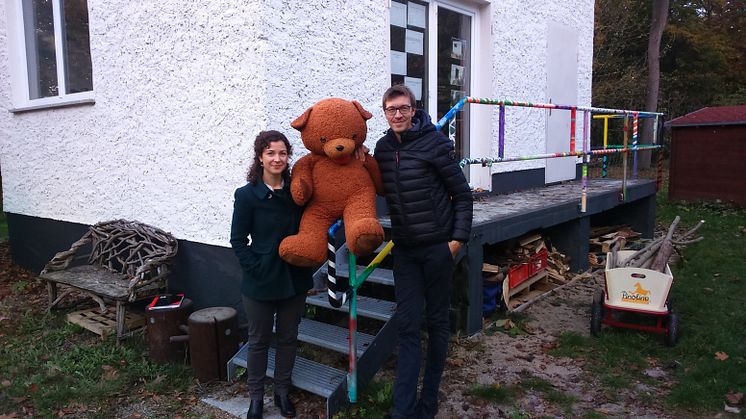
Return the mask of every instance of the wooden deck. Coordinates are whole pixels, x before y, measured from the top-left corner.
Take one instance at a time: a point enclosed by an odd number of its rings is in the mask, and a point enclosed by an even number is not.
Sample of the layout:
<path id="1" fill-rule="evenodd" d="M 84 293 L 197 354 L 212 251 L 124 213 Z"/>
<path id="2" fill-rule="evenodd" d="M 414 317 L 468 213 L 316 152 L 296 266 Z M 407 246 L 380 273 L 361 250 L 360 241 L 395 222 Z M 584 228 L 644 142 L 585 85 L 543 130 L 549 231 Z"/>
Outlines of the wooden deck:
<path id="1" fill-rule="evenodd" d="M 573 181 L 502 195 L 484 195 L 475 197 L 472 233 L 466 256 L 469 267 L 469 279 L 467 323 L 467 332 L 471 334 L 482 330 L 482 267 L 485 245 L 494 244 L 533 232 L 549 237 L 554 245 L 571 258 L 571 268 L 579 272 L 587 268 L 588 241 L 591 225 L 606 225 L 626 223 L 646 237 L 652 237 L 655 217 L 655 181 L 646 179 L 627 180 L 627 198 L 622 200 L 622 180 L 593 179 L 588 181 L 586 213 L 580 209 L 581 181 Z"/>
<path id="2" fill-rule="evenodd" d="M 575 181 L 552 185 L 504 195 L 487 195 L 475 198 L 472 236 L 483 243 L 494 243 L 521 235 L 533 230 L 552 227 L 579 218 L 595 215 L 644 198 L 655 195 L 655 182 L 650 180 L 627 180 L 627 201 L 621 201 L 622 180 L 593 179 L 588 181 L 586 213 L 580 212 L 581 185 L 579 181 Z"/>

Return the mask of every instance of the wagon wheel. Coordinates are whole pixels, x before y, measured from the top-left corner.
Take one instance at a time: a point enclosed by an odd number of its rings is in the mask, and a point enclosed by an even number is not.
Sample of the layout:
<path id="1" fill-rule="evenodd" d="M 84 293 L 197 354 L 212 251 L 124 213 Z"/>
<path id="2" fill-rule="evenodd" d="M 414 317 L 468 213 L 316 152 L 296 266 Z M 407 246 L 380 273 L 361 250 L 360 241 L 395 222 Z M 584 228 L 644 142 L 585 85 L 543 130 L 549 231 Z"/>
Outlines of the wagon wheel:
<path id="1" fill-rule="evenodd" d="M 674 311 L 675 302 L 673 298 L 672 297 L 668 297 L 666 301 L 666 306 L 668 310 L 669 313 L 673 313 Z"/>
<path id="2" fill-rule="evenodd" d="M 677 343 L 679 336 L 679 327 L 680 319 L 678 314 L 674 313 L 671 313 L 666 316 L 667 322 L 667 331 L 665 335 L 665 344 L 668 346 L 673 346 Z"/>
<path id="3" fill-rule="evenodd" d="M 604 308 L 603 310 L 604 293 L 603 290 L 599 290 L 594 297 L 591 306 L 591 310 L 590 331 L 591 335 L 596 337 L 600 336 L 601 332 Z"/>

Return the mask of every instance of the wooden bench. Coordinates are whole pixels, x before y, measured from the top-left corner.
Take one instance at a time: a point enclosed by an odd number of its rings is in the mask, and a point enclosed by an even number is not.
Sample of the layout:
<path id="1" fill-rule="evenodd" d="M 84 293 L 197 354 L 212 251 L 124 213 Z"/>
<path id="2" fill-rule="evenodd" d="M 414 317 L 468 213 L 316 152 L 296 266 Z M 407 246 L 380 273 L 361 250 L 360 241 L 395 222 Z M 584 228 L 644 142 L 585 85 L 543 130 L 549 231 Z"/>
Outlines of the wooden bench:
<path id="1" fill-rule="evenodd" d="M 74 290 L 81 291 L 94 299 L 99 304 L 102 314 L 107 311 L 106 302 L 116 302 L 117 342 L 129 334 L 125 329 L 125 307 L 127 303 L 154 296 L 166 290 L 170 267 L 178 248 L 178 242 L 172 235 L 154 227 L 134 221 L 114 220 L 99 223 L 90 227 L 87 233 L 72 245 L 70 249 L 56 254 L 46 265 L 39 276 L 47 283 L 50 310 L 57 306 L 64 297 Z M 66 286 L 63 292 L 58 296 L 57 289 L 58 284 Z"/>

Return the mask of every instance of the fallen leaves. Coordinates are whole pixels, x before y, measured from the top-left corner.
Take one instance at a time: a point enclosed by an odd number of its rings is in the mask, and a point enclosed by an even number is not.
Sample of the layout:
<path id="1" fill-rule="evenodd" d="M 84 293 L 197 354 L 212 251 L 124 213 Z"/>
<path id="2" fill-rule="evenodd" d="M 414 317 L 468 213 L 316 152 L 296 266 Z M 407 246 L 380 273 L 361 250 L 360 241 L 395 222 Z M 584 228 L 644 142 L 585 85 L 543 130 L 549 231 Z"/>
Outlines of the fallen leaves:
<path id="1" fill-rule="evenodd" d="M 732 406 L 736 406 L 742 404 L 744 400 L 744 394 L 740 392 L 735 392 L 731 391 L 726 394 L 726 399 L 728 404 Z"/>
<path id="2" fill-rule="evenodd" d="M 720 361 L 724 361 L 728 359 L 729 359 L 729 355 L 726 353 L 719 351 L 715 353 L 715 359 Z"/>
<path id="3" fill-rule="evenodd" d="M 448 365 L 451 366 L 459 368 L 463 367 L 465 365 L 465 361 L 463 359 L 457 358 L 449 358 L 447 361 Z"/>
<path id="4" fill-rule="evenodd" d="M 150 383 L 154 385 L 155 385 L 159 384 L 165 380 L 166 376 L 167 375 L 159 375 Z"/>
<path id="5" fill-rule="evenodd" d="M 103 372 L 102 377 L 104 380 L 111 381 L 117 378 L 118 374 L 118 370 L 117 370 L 113 367 L 109 365 L 102 365 Z"/>
<path id="6" fill-rule="evenodd" d="M 730 413 L 736 414 L 740 414 L 741 410 L 739 408 L 735 407 L 729 406 L 726 404 L 724 407 L 724 411 Z"/>

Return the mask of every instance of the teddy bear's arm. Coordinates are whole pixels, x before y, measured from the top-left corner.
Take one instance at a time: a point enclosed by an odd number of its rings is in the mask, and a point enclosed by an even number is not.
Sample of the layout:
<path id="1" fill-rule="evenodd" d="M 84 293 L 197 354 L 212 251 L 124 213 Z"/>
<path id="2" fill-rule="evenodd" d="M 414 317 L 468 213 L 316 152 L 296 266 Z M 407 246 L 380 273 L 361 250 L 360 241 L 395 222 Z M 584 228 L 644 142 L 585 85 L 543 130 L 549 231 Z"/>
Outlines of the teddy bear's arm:
<path id="1" fill-rule="evenodd" d="M 368 172 L 374 184 L 377 195 L 383 196 L 384 194 L 382 181 L 380 171 L 377 162 L 374 157 L 368 154 L 363 164 L 365 168 Z"/>
<path id="2" fill-rule="evenodd" d="M 314 160 L 312 154 L 308 154 L 297 161 L 293 167 L 291 182 L 291 192 L 293 199 L 298 205 L 303 206 L 309 201 L 313 193 L 313 181 L 312 172 Z"/>

